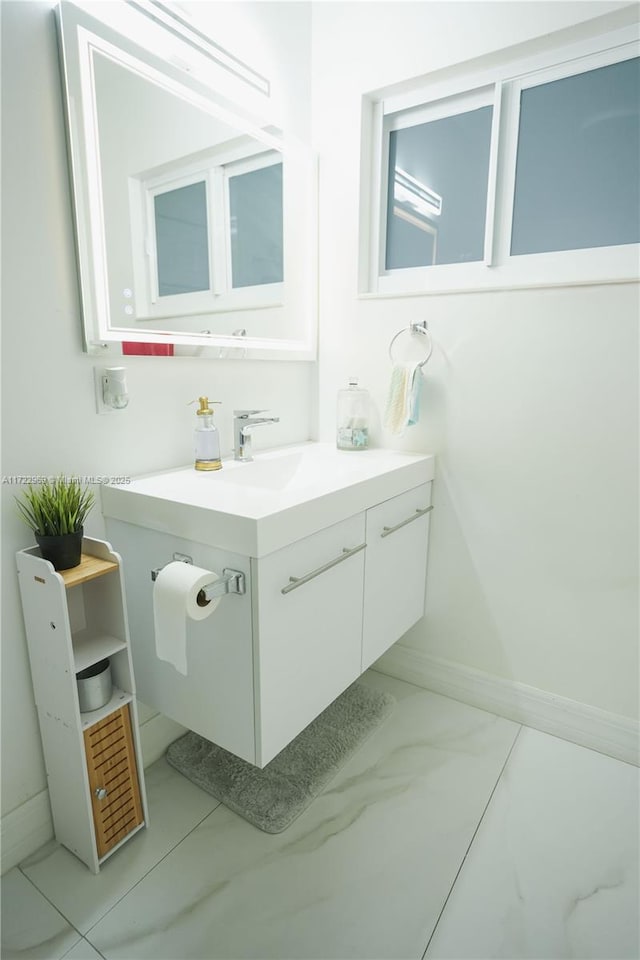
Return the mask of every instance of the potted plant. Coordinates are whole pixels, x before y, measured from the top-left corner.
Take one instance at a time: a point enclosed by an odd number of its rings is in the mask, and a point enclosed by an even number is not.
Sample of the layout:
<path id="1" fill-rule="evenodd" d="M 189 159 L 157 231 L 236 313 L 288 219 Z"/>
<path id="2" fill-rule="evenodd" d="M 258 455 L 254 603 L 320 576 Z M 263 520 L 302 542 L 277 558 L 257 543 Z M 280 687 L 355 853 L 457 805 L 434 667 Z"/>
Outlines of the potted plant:
<path id="1" fill-rule="evenodd" d="M 21 518 L 33 531 L 43 558 L 49 560 L 56 570 L 64 570 L 79 565 L 81 556 L 84 520 L 95 502 L 94 494 L 82 486 L 77 479 L 60 476 L 52 480 L 45 480 L 37 488 L 30 485 L 22 495 L 22 500 L 15 498 Z"/>

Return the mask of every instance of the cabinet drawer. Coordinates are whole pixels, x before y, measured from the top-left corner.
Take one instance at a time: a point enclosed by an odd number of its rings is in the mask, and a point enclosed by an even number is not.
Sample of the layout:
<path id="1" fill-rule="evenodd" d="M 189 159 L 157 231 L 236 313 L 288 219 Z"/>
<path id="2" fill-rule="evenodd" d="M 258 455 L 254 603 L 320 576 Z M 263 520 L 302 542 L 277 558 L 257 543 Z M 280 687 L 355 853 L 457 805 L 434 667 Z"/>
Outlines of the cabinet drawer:
<path id="1" fill-rule="evenodd" d="M 128 704 L 84 731 L 84 739 L 98 855 L 101 858 L 137 827 L 144 822 Z"/>
<path id="2" fill-rule="evenodd" d="M 362 666 L 363 672 L 410 628 L 424 613 L 429 522 L 432 484 L 428 482 L 367 510 L 366 519 L 367 551 L 365 585 Z"/>
<path id="3" fill-rule="evenodd" d="M 260 613 L 257 631 L 256 688 L 259 692 L 258 715 L 258 764 L 263 766 L 335 699 L 360 674 L 365 527 L 363 512 L 254 562 L 256 566 L 257 605 Z"/>

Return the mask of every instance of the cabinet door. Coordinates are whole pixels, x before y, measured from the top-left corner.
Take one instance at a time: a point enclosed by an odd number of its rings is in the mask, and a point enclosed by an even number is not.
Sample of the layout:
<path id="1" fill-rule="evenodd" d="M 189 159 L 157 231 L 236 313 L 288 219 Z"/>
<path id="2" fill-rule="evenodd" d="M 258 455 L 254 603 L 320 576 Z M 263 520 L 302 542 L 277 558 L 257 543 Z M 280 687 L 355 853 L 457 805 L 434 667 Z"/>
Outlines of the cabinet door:
<path id="1" fill-rule="evenodd" d="M 366 562 L 362 664 L 363 672 L 413 625 L 424 613 L 429 521 L 428 509 L 431 499 L 431 483 L 427 483 L 367 510 L 366 518 L 367 557 Z"/>
<path id="2" fill-rule="evenodd" d="M 143 815 L 128 704 L 85 731 L 84 739 L 98 854 L 100 859 L 130 833 L 143 823 Z"/>
<path id="3" fill-rule="evenodd" d="M 259 621 L 256 616 L 256 678 L 258 729 L 258 765 L 264 766 L 360 675 L 365 531 L 364 512 L 255 561 L 254 588 Z"/>

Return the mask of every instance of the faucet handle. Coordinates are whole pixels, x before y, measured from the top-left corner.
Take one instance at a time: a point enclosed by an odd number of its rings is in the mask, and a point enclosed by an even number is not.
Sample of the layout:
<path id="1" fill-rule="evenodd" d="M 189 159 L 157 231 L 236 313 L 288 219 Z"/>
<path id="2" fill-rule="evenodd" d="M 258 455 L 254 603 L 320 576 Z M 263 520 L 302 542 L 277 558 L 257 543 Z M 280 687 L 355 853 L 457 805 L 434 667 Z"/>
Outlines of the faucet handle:
<path id="1" fill-rule="evenodd" d="M 256 415 L 267 411 L 260 409 L 241 409 L 239 410 L 233 410 L 233 416 L 240 418 L 245 418 Z"/>

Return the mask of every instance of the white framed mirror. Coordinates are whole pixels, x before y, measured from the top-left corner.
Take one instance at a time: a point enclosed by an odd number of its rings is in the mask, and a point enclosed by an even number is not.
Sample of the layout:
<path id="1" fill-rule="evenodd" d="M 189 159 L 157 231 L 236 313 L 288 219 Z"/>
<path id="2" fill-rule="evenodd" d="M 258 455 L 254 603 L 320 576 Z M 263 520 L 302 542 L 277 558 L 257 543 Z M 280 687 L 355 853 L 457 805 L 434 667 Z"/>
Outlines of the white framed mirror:
<path id="1" fill-rule="evenodd" d="M 217 89 L 192 70 L 181 48 L 182 39 L 164 34 L 162 24 L 139 32 L 143 4 L 97 6 L 125 14 L 125 30 L 65 0 L 57 8 L 75 214 L 85 350 L 95 353 L 122 345 L 122 352 L 312 360 L 316 354 L 316 163 L 307 147 L 246 107 L 257 99 L 253 88 L 239 101 L 237 71 L 230 70 L 229 83 L 218 63 Z"/>

